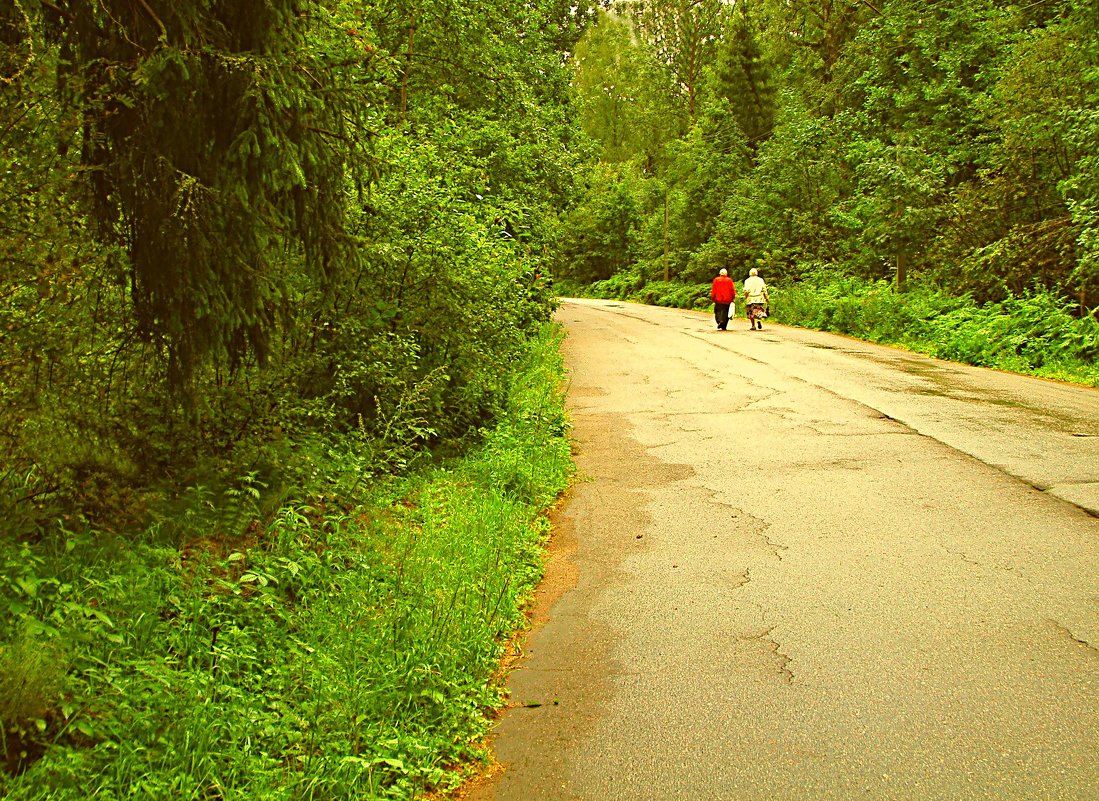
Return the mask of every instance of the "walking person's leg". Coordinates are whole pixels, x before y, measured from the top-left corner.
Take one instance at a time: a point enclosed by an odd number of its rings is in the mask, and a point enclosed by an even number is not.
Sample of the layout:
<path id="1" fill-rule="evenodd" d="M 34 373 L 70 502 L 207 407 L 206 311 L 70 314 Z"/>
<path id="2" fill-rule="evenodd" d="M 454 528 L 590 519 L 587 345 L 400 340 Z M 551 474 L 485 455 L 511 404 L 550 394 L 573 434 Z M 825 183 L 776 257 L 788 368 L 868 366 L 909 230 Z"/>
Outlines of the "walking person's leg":
<path id="1" fill-rule="evenodd" d="M 729 320 L 729 304 L 715 304 L 715 318 L 718 330 L 726 330 Z"/>

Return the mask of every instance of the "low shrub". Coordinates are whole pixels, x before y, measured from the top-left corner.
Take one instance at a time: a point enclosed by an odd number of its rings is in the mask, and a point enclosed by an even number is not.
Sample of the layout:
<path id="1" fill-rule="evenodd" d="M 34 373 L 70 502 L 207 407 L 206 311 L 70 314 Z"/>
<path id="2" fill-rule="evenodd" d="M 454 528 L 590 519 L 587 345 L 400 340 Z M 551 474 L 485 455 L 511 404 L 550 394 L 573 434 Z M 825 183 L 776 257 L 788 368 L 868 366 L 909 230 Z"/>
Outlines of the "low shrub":
<path id="1" fill-rule="evenodd" d="M 777 322 L 845 334 L 885 344 L 893 344 L 948 360 L 1099 386 L 1099 369 L 1094 362 L 1099 352 L 1099 323 L 1092 315 L 1075 316 L 1072 304 L 1044 291 L 1035 291 L 997 303 L 979 305 L 969 298 L 955 298 L 933 289 L 919 287 L 899 294 L 886 282 L 866 282 L 847 278 L 823 283 L 803 283 L 776 289 L 772 294 L 772 311 Z"/>
<path id="2" fill-rule="evenodd" d="M 709 284 L 685 284 L 674 281 L 645 281 L 639 276 L 629 276 L 621 274 L 610 279 L 585 286 L 571 286 L 573 296 L 625 300 L 664 307 L 700 309 L 707 308 L 711 305 Z"/>

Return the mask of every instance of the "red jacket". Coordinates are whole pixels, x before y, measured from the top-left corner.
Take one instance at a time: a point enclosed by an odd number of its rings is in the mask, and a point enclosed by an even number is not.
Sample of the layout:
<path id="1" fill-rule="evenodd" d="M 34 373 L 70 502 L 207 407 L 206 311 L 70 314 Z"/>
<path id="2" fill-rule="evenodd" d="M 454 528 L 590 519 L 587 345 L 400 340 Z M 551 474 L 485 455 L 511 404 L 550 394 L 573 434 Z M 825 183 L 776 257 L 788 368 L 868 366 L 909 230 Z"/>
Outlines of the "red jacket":
<path id="1" fill-rule="evenodd" d="M 726 275 L 719 275 L 713 281 L 711 292 L 711 298 L 716 303 L 726 304 L 731 303 L 735 300 L 736 294 L 736 288 L 732 279 Z"/>

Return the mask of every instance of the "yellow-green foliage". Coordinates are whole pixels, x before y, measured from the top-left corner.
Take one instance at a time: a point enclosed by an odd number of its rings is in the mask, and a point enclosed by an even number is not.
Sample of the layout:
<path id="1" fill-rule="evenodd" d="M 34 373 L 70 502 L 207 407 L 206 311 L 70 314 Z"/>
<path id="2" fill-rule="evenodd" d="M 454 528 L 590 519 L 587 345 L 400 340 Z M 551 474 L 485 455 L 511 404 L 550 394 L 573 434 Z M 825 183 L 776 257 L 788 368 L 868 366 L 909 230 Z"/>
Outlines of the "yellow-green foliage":
<path id="1" fill-rule="evenodd" d="M 457 781 L 454 765 L 478 756 L 489 710 L 501 702 L 497 685 L 502 649 L 522 620 L 522 608 L 540 574 L 547 526 L 543 513 L 565 487 L 572 469 L 561 387 L 563 378 L 558 335 L 548 324 L 509 377 L 499 425 L 484 432 L 482 445 L 467 456 L 426 466 L 400 479 L 351 480 L 360 463 L 333 449 L 319 471 L 332 477 L 267 518 L 255 502 L 251 483 L 232 493 L 190 492 L 175 519 L 121 538 L 92 530 L 65 530 L 25 546 L 0 541 L 0 564 L 14 568 L 0 585 L 0 710 L 7 728 L 8 772 L 0 772 L 0 794 L 12 799 L 154 798 L 295 799 L 410 798 Z"/>

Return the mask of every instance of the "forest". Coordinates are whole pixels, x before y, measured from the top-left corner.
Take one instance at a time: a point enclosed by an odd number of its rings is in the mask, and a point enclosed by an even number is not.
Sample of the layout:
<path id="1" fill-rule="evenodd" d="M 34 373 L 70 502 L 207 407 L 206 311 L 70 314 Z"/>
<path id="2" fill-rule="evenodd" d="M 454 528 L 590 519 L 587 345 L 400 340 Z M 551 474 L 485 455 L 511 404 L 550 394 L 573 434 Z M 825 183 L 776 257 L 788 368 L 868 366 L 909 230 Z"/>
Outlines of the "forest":
<path id="1" fill-rule="evenodd" d="M 754 265 L 772 282 L 778 319 L 927 349 L 946 357 L 1099 384 L 1099 8 L 1084 0 L 917 2 L 913 0 L 375 0 L 14 0 L 0 5 L 0 581 L 0 794 L 10 798 L 409 798 L 452 790 L 486 754 L 482 738 L 501 696 L 500 667 L 539 573 L 549 510 L 572 474 L 554 310 L 558 293 L 589 294 L 699 307 L 721 266 L 739 279 Z"/>
<path id="2" fill-rule="evenodd" d="M 937 2 L 858 0 L 670 0 L 662 2 L 617 2 L 578 42 L 573 58 L 574 100 L 583 130 L 598 144 L 598 157 L 566 215 L 555 272 L 567 291 L 689 307 L 707 304 L 707 284 L 722 266 L 741 280 L 752 266 L 779 288 L 773 310 L 781 320 L 909 346 L 944 357 L 1096 384 L 1095 357 L 1099 351 L 1099 159 L 1099 7 L 1070 0 Z"/>
<path id="3" fill-rule="evenodd" d="M 558 389 L 561 381 L 546 260 L 585 151 L 570 117 L 566 57 L 590 16 L 560 0 L 465 2 L 457 0 L 19 0 L 0 4 L 0 691 L 0 796 L 11 798 L 405 798 L 457 775 L 500 697 L 492 679 L 538 568 L 544 518 L 572 469 Z"/>

